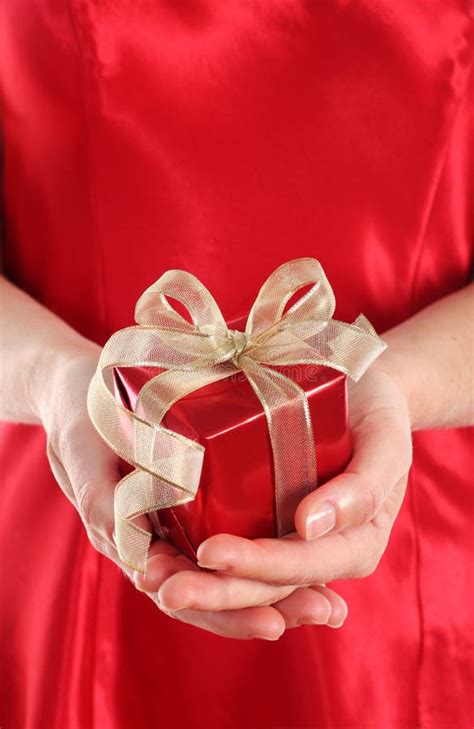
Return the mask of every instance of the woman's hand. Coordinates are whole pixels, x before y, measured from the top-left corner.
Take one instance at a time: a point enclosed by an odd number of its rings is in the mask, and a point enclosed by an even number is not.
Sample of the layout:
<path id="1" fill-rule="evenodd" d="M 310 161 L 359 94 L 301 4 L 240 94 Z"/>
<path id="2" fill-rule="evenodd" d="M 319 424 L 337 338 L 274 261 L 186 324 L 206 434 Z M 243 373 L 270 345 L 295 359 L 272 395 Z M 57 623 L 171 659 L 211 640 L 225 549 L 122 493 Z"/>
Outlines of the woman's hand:
<path id="1" fill-rule="evenodd" d="M 278 638 L 286 628 L 309 622 L 337 626 L 342 622 L 347 611 L 345 602 L 331 590 L 323 586 L 297 591 L 293 585 L 270 585 L 257 581 L 204 573 L 169 544 L 158 540 L 151 546 L 147 579 L 134 576 L 120 561 L 113 538 L 114 520 L 113 502 L 115 486 L 120 479 L 117 457 L 101 439 L 90 421 L 86 406 L 87 387 L 96 367 L 100 349 L 91 343 L 79 348 L 73 346 L 48 362 L 48 377 L 38 372 L 36 390 L 31 394 L 47 435 L 47 453 L 52 470 L 63 491 L 79 512 L 90 541 L 97 550 L 113 561 L 162 609 L 170 616 L 218 634 L 241 639 L 257 637 L 270 640 Z M 181 574 L 186 575 L 187 585 L 198 579 L 198 589 L 206 593 L 205 606 L 193 610 L 193 600 L 186 599 L 186 609 L 177 610 L 162 605 L 156 594 L 162 583 Z M 142 526 L 150 528 L 146 518 L 142 517 Z"/>
<path id="2" fill-rule="evenodd" d="M 387 545 L 392 527 L 403 500 L 412 456 L 411 431 L 407 401 L 396 379 L 376 362 L 357 384 L 350 387 L 350 417 L 353 436 L 354 455 L 346 471 L 322 486 L 304 499 L 298 507 L 295 520 L 297 532 L 283 538 L 248 540 L 235 536 L 222 534 L 210 538 L 198 548 L 199 565 L 217 571 L 212 574 L 199 574 L 184 570 L 168 578 L 160 587 L 157 598 L 169 609 L 227 610 L 251 604 L 257 593 L 250 581 L 258 581 L 269 590 L 278 586 L 300 588 L 276 604 L 279 610 L 291 609 L 305 599 L 308 587 L 337 579 L 367 576 L 374 571 Z M 234 593 L 229 591 L 229 575 L 241 581 Z"/>

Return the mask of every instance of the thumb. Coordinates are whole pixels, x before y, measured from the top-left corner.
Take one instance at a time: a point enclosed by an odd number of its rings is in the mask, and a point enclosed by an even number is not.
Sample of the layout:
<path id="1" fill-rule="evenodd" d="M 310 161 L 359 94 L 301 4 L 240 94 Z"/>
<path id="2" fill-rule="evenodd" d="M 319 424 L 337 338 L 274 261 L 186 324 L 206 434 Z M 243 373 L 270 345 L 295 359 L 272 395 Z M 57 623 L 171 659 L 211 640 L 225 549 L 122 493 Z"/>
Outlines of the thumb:
<path id="1" fill-rule="evenodd" d="M 299 505 L 295 515 L 295 525 L 298 533 L 304 540 L 312 540 L 334 531 L 338 531 L 363 524 L 373 519 L 380 509 L 391 490 L 408 471 L 411 463 L 411 436 L 403 414 L 389 408 L 368 415 L 362 419 L 353 434 L 354 455 L 346 470 L 304 498 Z"/>

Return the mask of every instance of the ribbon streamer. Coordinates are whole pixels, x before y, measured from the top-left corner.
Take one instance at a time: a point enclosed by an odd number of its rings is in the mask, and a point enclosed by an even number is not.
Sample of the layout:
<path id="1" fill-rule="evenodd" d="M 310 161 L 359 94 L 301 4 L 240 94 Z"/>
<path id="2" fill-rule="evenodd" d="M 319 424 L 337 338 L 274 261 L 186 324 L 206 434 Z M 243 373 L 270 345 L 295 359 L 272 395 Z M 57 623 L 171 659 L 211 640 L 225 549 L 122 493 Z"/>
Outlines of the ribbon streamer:
<path id="1" fill-rule="evenodd" d="M 193 500 L 198 489 L 204 454 L 202 445 L 164 427 L 161 423 L 166 413 L 175 402 L 193 391 L 240 371 L 244 372 L 264 409 L 271 441 L 274 465 L 277 529 L 280 536 L 294 529 L 293 518 L 299 500 L 317 486 L 317 466 L 312 424 L 306 395 L 302 388 L 271 366 L 307 364 L 328 366 L 343 372 L 356 382 L 386 346 L 367 319 L 361 314 L 351 325 L 331 318 L 335 308 L 335 297 L 320 263 L 310 257 L 287 262 L 274 271 L 261 288 L 250 312 L 244 332 L 229 329 L 214 298 L 198 279 L 191 274 L 180 270 L 169 270 L 140 296 L 135 309 L 136 325 L 113 333 L 103 348 L 96 371 L 89 385 L 87 403 L 89 415 L 99 434 L 116 453 L 136 468 L 117 484 L 114 497 L 115 535 L 119 556 L 124 563 L 138 571 L 145 573 L 151 534 L 134 523 L 136 517 Z M 147 382 L 139 392 L 135 412 L 131 412 L 116 400 L 113 393 L 112 371 L 114 367 L 153 367 L 164 370 Z M 190 323 L 172 307 L 167 297 L 178 300 L 192 318 Z M 310 285 L 310 289 L 285 311 L 286 304 L 299 290 Z"/>

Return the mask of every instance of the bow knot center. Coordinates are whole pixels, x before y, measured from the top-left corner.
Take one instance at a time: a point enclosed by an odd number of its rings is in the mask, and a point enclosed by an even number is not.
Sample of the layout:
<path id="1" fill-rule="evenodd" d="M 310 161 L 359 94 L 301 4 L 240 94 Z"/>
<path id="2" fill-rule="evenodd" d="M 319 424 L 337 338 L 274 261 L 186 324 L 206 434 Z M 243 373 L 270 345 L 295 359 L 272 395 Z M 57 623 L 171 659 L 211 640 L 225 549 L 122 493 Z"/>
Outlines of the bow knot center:
<path id="1" fill-rule="evenodd" d="M 248 341 L 246 334 L 242 331 L 229 329 L 227 332 L 227 337 L 231 340 L 234 352 L 233 354 L 232 361 L 236 364 L 238 364 L 238 360 L 240 356 L 244 351 L 247 347 Z"/>

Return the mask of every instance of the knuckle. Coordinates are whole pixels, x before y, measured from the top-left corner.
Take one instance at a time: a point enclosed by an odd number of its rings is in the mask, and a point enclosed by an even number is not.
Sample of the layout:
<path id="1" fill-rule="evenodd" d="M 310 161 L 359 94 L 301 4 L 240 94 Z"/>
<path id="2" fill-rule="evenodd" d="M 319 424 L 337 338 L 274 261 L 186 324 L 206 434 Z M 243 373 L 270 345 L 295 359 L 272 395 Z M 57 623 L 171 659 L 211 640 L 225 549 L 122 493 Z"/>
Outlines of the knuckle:
<path id="1" fill-rule="evenodd" d="M 98 526 L 96 522 L 96 511 L 93 485 L 90 481 L 86 481 L 76 488 L 76 498 L 78 510 L 82 518 L 86 525 L 94 529 Z"/>
<path id="2" fill-rule="evenodd" d="M 87 528 L 99 534 L 99 536 L 112 544 L 114 543 L 113 534 L 113 520 L 109 521 L 105 518 L 99 506 L 99 500 L 97 494 L 97 490 L 98 484 L 94 481 L 89 480 L 84 482 L 75 488 L 75 492 L 77 507 L 82 520 Z"/>
<path id="3" fill-rule="evenodd" d="M 382 553 L 374 550 L 358 563 L 354 571 L 354 576 L 357 578 L 363 578 L 368 577 L 374 573 L 381 559 Z"/>
<path id="4" fill-rule="evenodd" d="M 87 535 L 91 544 L 95 550 L 104 556 L 114 561 L 117 561 L 117 556 L 111 544 L 103 537 L 92 529 L 87 527 L 86 528 Z M 123 569 L 122 564 L 117 565 Z"/>
<path id="5" fill-rule="evenodd" d="M 363 563 L 356 568 L 354 575 L 354 577 L 361 579 L 368 577 L 373 574 L 375 567 L 367 562 Z"/>
<path id="6" fill-rule="evenodd" d="M 89 541 L 96 551 L 100 552 L 100 553 L 104 554 L 104 546 L 103 541 L 97 533 L 86 524 L 85 527 L 87 535 Z"/>
<path id="7" fill-rule="evenodd" d="M 72 458 L 74 453 L 77 440 L 82 429 L 82 423 L 76 419 L 68 419 L 61 423 L 61 428 L 56 433 L 56 439 L 62 454 L 65 459 Z"/>
<path id="8" fill-rule="evenodd" d="M 373 482 L 368 482 L 365 486 L 359 497 L 359 501 L 361 512 L 361 517 L 363 522 L 369 521 L 379 512 L 384 500 L 384 490 Z"/>

